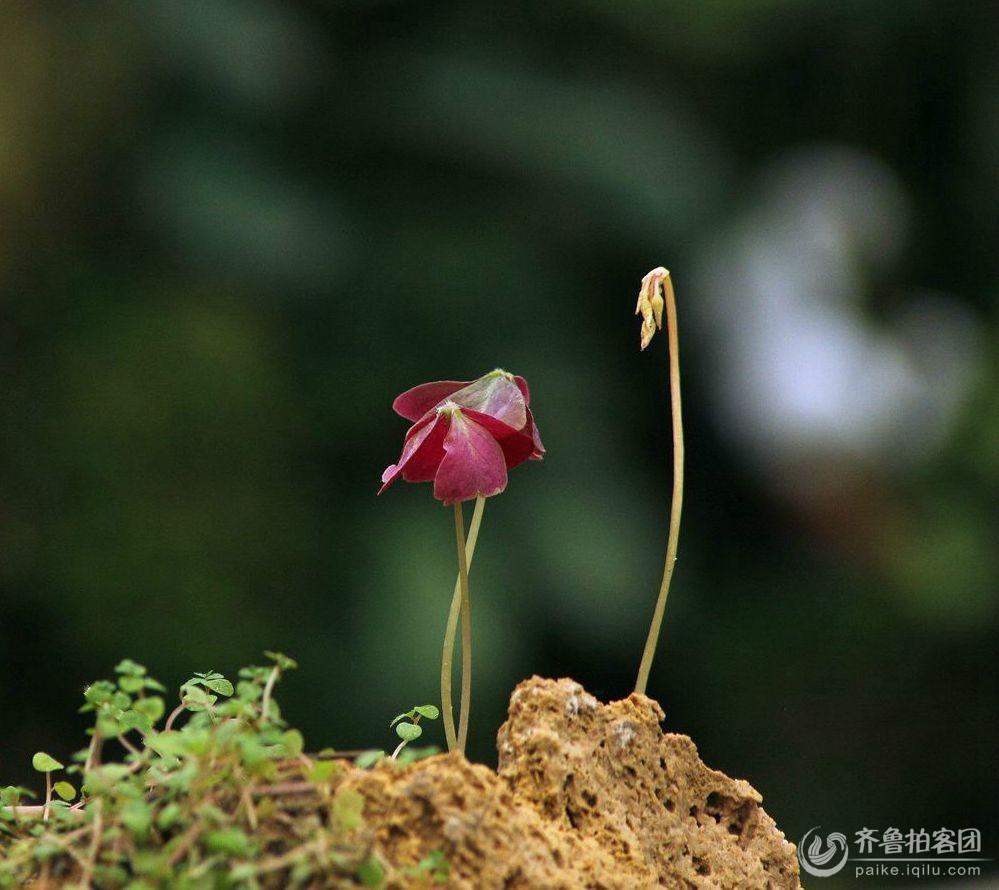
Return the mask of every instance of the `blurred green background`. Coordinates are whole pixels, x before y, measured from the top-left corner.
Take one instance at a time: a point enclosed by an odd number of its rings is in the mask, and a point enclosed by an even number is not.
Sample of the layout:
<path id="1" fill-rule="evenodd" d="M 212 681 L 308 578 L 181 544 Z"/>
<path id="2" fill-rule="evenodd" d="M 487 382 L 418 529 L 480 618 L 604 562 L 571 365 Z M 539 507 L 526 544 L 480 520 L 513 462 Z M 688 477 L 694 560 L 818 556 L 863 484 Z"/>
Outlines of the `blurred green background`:
<path id="1" fill-rule="evenodd" d="M 476 657 L 471 754 L 489 762 L 510 689 L 531 673 L 575 677 L 606 700 L 630 692 L 661 572 L 671 480 L 664 341 L 640 355 L 633 306 L 642 274 L 660 263 L 672 269 L 680 306 L 688 462 L 686 514 L 666 627 L 650 684 L 673 730 L 692 734 L 707 764 L 752 781 L 791 840 L 810 829 L 980 827 L 987 856 L 996 853 L 999 536 L 999 102 L 999 32 L 993 3 L 903 2 L 564 0 L 544 4 L 154 0 L 138 4 L 4 4 L 0 9 L 0 336 L 3 430 L 0 499 L 0 768 L 4 782 L 30 780 L 30 752 L 69 753 L 80 742 L 79 691 L 128 655 L 174 686 L 195 670 L 233 671 L 273 647 L 302 662 L 282 693 L 285 710 L 315 748 L 391 745 L 390 717 L 416 702 L 435 701 L 441 636 L 455 571 L 451 518 L 422 484 L 375 496 L 381 470 L 396 459 L 406 424 L 389 410 L 395 394 L 423 380 L 473 377 L 498 365 L 527 376 L 548 456 L 513 472 L 507 492 L 489 502 L 473 574 Z"/>

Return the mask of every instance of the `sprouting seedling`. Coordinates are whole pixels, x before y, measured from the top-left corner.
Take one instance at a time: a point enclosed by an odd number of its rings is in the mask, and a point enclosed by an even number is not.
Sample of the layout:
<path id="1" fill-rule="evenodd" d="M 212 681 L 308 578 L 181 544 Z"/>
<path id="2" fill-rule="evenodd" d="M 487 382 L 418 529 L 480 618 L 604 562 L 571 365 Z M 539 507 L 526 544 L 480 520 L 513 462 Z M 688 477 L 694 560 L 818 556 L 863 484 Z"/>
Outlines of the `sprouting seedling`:
<path id="1" fill-rule="evenodd" d="M 428 879 L 435 884 L 448 884 L 451 869 L 443 850 L 437 849 L 432 851 L 415 865 L 403 867 L 400 871 L 405 876 L 426 880 Z"/>
<path id="2" fill-rule="evenodd" d="M 663 576 L 635 685 L 635 692 L 645 694 L 651 666 L 659 637 L 676 557 L 683 498 L 683 475 L 684 453 L 676 307 L 670 273 L 663 266 L 651 271 L 643 278 L 635 314 L 642 315 L 641 342 L 642 351 L 648 346 L 657 330 L 663 327 L 663 310 L 665 306 L 669 353 L 669 375 L 672 416 L 673 460 L 673 487 L 668 538 Z"/>
<path id="3" fill-rule="evenodd" d="M 75 788 L 68 782 L 63 781 L 53 784 L 52 773 L 64 769 L 64 765 L 45 752 L 38 752 L 33 755 L 32 762 L 32 767 L 38 772 L 44 773 L 46 777 L 46 793 L 42 813 L 43 822 L 49 819 L 49 812 L 52 805 L 52 797 L 53 791 L 64 800 L 71 800 L 75 795 Z"/>
<path id="4" fill-rule="evenodd" d="M 421 718 L 436 719 L 441 715 L 439 709 L 433 705 L 421 705 L 414 707 L 408 711 L 398 715 L 390 722 L 389 727 L 395 726 L 396 733 L 401 740 L 391 756 L 391 760 L 396 760 L 403 749 L 407 744 L 421 737 L 423 730 L 420 724 Z"/>
<path id="5" fill-rule="evenodd" d="M 261 726 L 266 724 L 271 715 L 273 690 L 282 673 L 289 670 L 297 669 L 298 663 L 290 657 L 280 652 L 265 650 L 264 655 L 272 661 L 273 665 L 266 679 L 261 700 L 259 721 Z"/>
<path id="6" fill-rule="evenodd" d="M 441 694 L 445 733 L 449 750 L 464 752 L 468 729 L 471 682 L 471 618 L 468 574 L 486 498 L 505 490 L 508 470 L 529 459 L 540 460 L 545 452 L 529 406 L 530 392 L 525 379 L 497 369 L 471 382 L 441 381 L 417 386 L 399 395 L 392 404 L 396 413 L 414 423 L 406 434 L 400 459 L 383 472 L 380 494 L 400 476 L 410 482 L 434 481 L 434 497 L 454 507 L 455 533 L 459 569 L 445 634 L 441 673 Z M 454 724 L 451 685 L 453 652 L 459 614 L 462 628 L 462 683 L 458 730 Z M 466 542 L 462 503 L 473 498 L 477 501 L 467 542 Z"/>
<path id="7" fill-rule="evenodd" d="M 166 706 L 160 693 L 167 691 L 163 685 L 148 675 L 144 666 L 126 658 L 115 667 L 118 681 L 100 680 L 88 685 L 84 691 L 85 704 L 80 708 L 80 713 L 94 712 L 96 716 L 94 727 L 88 731 L 92 738 L 83 761 L 83 773 L 100 764 L 102 748 L 105 740 L 114 738 L 132 754 L 138 753 L 126 736 L 133 731 L 144 737 L 162 717 Z M 81 769 L 73 765 L 70 770 Z"/>
<path id="8" fill-rule="evenodd" d="M 194 672 L 194 676 L 180 686 L 180 704 L 169 714 L 163 731 L 171 730 L 175 721 L 185 710 L 193 712 L 206 711 L 210 712 L 220 696 L 229 697 L 234 694 L 233 684 L 221 674 L 214 671 Z"/>

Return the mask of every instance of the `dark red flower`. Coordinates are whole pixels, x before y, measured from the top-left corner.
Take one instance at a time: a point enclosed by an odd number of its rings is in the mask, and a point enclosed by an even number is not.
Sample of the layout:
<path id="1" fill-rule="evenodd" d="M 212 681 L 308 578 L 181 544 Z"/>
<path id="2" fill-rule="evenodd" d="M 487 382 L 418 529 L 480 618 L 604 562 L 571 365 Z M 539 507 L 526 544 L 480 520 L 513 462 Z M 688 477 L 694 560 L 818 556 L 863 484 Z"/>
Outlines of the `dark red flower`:
<path id="1" fill-rule="evenodd" d="M 529 459 L 541 460 L 544 449 L 529 407 L 530 393 L 525 379 L 497 369 L 471 382 L 439 381 L 414 387 L 396 398 L 392 406 L 400 416 L 415 423 L 406 434 L 400 459 L 383 472 L 380 494 L 400 476 L 411 482 L 434 481 L 434 497 L 448 504 L 498 494 L 506 488 L 507 470 Z"/>

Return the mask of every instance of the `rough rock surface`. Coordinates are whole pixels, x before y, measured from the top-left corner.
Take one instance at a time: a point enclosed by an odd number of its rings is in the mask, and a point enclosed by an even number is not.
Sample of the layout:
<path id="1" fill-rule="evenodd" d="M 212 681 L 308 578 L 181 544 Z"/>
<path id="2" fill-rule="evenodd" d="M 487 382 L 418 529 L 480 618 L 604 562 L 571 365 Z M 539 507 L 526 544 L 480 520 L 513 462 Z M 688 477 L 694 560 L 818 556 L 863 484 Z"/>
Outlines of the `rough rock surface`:
<path id="1" fill-rule="evenodd" d="M 374 833 L 377 853 L 398 868 L 415 864 L 433 850 L 443 850 L 452 871 L 447 887 L 471 890 L 641 890 L 645 888 L 800 888 L 795 850 L 760 806 L 761 796 L 745 781 L 732 779 L 703 765 L 690 738 L 661 732 L 662 711 L 656 702 L 639 694 L 604 706 L 572 680 L 551 681 L 535 677 L 520 684 L 511 697 L 509 718 L 499 731 L 499 772 L 452 755 L 432 758 L 399 770 L 389 765 L 349 774 L 343 781 L 365 796 L 365 822 Z M 396 878 L 393 886 L 408 886 L 406 878 Z"/>

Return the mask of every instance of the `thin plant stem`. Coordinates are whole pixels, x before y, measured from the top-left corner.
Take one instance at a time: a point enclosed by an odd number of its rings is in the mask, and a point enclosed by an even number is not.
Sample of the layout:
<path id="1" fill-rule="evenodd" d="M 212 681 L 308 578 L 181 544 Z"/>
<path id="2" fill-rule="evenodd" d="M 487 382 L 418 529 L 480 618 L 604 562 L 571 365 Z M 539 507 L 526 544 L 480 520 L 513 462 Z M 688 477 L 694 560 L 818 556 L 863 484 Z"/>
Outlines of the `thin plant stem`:
<path id="1" fill-rule="evenodd" d="M 42 804 L 25 806 L 11 805 L 9 808 L 16 821 L 22 818 L 32 818 L 41 817 L 44 811 L 51 810 L 51 802 L 47 806 Z M 81 818 L 85 815 L 83 810 L 78 808 L 78 804 L 76 806 L 65 809 L 64 812 L 69 813 Z M 1 809 L 9 809 L 6 807 Z"/>
<path id="2" fill-rule="evenodd" d="M 461 576 L 460 571 L 455 582 L 452 600 L 447 621 L 443 647 L 441 674 L 441 695 L 443 723 L 448 750 L 453 751 L 458 748 L 458 744 L 454 721 L 452 691 L 453 655 L 459 615 L 461 611 L 462 593 Z M 475 550 L 486 499 L 479 496 L 476 500 L 465 549 L 467 566 L 470 571 Z"/>
<path id="3" fill-rule="evenodd" d="M 678 345 L 676 304 L 671 280 L 667 274 L 662 283 L 665 299 L 669 354 L 669 374 L 672 417 L 673 457 L 673 484 L 669 531 L 663 576 L 648 636 L 643 653 L 635 686 L 635 692 L 645 694 L 652 663 L 659 637 L 676 558 L 683 497 L 684 450 Z"/>
<path id="4" fill-rule="evenodd" d="M 94 767 L 100 765 L 100 757 L 103 741 L 99 732 L 95 726 L 88 750 L 87 757 L 83 769 L 84 774 Z"/>
<path id="5" fill-rule="evenodd" d="M 459 568 L 459 578 L 461 589 L 462 672 L 461 679 L 461 696 L 458 727 L 457 750 L 464 755 L 468 731 L 470 704 L 472 658 L 471 641 L 471 619 L 465 535 L 461 503 L 454 504 L 455 512 L 455 529 Z"/>
<path id="6" fill-rule="evenodd" d="M 117 737 L 117 741 L 130 753 L 138 757 L 142 756 L 140 751 L 126 738 L 124 734 L 122 734 Z"/>
<path id="7" fill-rule="evenodd" d="M 391 760 L 396 760 L 403 749 L 409 742 L 407 740 L 403 739 L 394 750 L 391 756 Z M 413 719 L 413 725 L 419 726 L 421 715 L 417 714 Z"/>
<path id="8" fill-rule="evenodd" d="M 274 687 L 280 673 L 280 667 L 276 664 L 268 676 L 263 691 L 259 722 L 262 727 L 267 721 L 270 703 Z"/>
<path id="9" fill-rule="evenodd" d="M 81 870 L 81 886 L 86 887 L 90 886 L 90 879 L 96 865 L 103 836 L 103 799 L 97 798 L 94 805 L 94 815 L 91 830 L 91 840 L 89 845 L 87 857 Z"/>
<path id="10" fill-rule="evenodd" d="M 43 821 L 48 821 L 52 794 L 52 776 L 50 771 L 46 771 L 46 797 L 42 812 L 42 817 Z"/>
<path id="11" fill-rule="evenodd" d="M 171 730 L 175 721 L 185 710 L 187 706 L 182 700 L 181 702 L 169 715 L 163 729 L 163 732 L 167 732 Z"/>

